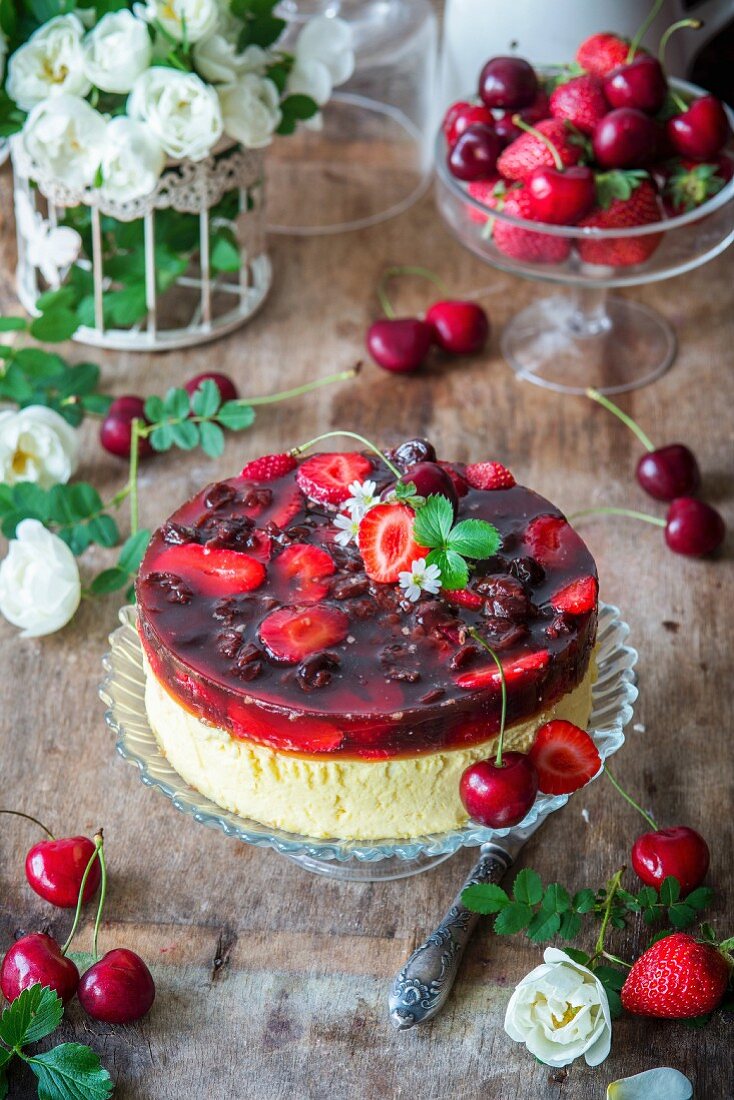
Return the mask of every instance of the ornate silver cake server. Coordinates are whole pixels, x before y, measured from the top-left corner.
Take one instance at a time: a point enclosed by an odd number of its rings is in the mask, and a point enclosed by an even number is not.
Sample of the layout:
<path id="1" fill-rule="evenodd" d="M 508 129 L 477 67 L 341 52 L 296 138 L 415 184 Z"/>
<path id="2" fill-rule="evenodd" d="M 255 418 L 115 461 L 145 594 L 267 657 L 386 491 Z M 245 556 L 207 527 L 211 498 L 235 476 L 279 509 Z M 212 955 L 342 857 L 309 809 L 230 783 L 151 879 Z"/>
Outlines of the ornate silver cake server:
<path id="1" fill-rule="evenodd" d="M 542 815 L 530 827 L 514 827 L 507 836 L 480 846 L 480 857 L 438 927 L 413 953 L 395 977 L 388 999 L 390 1020 L 397 1029 L 406 1030 L 435 1016 L 442 1008 L 450 995 L 464 951 L 475 928 L 479 915 L 465 908 L 461 901 L 462 891 L 472 884 L 499 882 L 513 863 L 526 840 L 544 823 L 547 815 Z"/>

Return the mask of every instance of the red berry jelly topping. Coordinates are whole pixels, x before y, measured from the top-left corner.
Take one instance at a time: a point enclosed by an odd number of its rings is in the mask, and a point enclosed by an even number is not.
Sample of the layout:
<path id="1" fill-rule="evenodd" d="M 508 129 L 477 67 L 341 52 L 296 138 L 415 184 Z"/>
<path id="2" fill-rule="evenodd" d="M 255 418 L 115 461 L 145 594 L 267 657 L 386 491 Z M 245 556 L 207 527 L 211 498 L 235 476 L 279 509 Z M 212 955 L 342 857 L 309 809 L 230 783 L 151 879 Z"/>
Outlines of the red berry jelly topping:
<path id="1" fill-rule="evenodd" d="M 533 717 L 579 685 L 586 672 L 596 636 L 596 564 L 584 543 L 553 504 L 506 477 L 498 487 L 474 488 L 463 464 L 441 464 L 461 489 L 457 519 L 479 518 L 496 525 L 502 540 L 498 554 L 474 564 L 467 588 L 454 594 L 425 594 L 411 603 L 399 585 L 371 579 L 355 541 L 344 547 L 334 520 L 354 480 L 374 480 L 377 499 L 396 477 L 375 455 L 312 455 L 293 467 L 268 465 L 261 479 L 246 476 L 258 463 L 253 463 L 239 476 L 209 486 L 175 512 L 154 535 L 140 572 L 137 589 L 141 636 L 154 673 L 181 706 L 237 737 L 292 753 L 372 759 L 417 755 L 489 740 L 499 729 L 501 701 L 500 678 L 487 653 L 467 632 L 473 626 L 501 658 L 506 672 L 509 724 Z M 419 442 L 431 462 L 436 454 L 421 440 L 390 453 L 403 468 L 420 459 Z"/>

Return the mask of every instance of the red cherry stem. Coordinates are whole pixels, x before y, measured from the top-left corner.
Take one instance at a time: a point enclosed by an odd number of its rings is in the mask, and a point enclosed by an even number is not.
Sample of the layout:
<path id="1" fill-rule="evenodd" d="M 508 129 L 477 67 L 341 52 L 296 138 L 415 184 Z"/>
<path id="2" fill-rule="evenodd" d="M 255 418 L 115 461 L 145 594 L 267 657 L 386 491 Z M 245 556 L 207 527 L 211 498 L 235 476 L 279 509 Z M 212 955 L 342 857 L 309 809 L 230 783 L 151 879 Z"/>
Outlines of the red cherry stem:
<path id="1" fill-rule="evenodd" d="M 345 437 L 353 439 L 361 443 L 380 458 L 395 476 L 399 482 L 402 478 L 402 472 L 390 462 L 379 448 L 369 440 L 357 433 L 350 431 L 335 430 L 330 432 L 324 433 L 305 443 L 291 449 L 290 453 L 293 457 L 297 457 L 317 444 L 328 439 L 338 437 Z"/>
<path id="2" fill-rule="evenodd" d="M 501 683 L 501 704 L 500 727 L 495 760 L 495 767 L 503 767 L 503 756 L 502 758 L 504 740 L 507 704 L 507 697 L 506 680 L 503 667 L 499 658 L 496 653 L 481 636 L 475 628 L 469 628 L 468 633 L 490 654 L 498 669 Z"/>
<path id="3" fill-rule="evenodd" d="M 571 514 L 568 518 L 572 521 L 581 517 L 592 515 L 617 515 L 644 521 L 650 524 L 663 528 L 667 526 L 666 522 L 664 519 L 631 509 L 614 507 L 595 507 L 581 510 Z"/>
<path id="4" fill-rule="evenodd" d="M 629 63 L 634 57 L 645 35 L 652 25 L 660 11 L 662 6 L 663 0 L 655 0 L 647 16 L 638 29 L 631 41 L 625 63 Z"/>
<path id="5" fill-rule="evenodd" d="M 54 834 L 41 822 L 34 817 L 25 813 L 18 811 L 6 809 L 0 809 L 0 814 L 2 814 L 19 817 L 31 822 L 40 828 L 50 840 L 55 840 Z"/>
<path id="6" fill-rule="evenodd" d="M 588 388 L 585 392 L 588 397 L 599 404 L 610 412 L 615 416 L 631 430 L 641 442 L 648 452 L 653 452 L 655 448 L 651 440 L 635 421 L 618 406 L 598 391 L 592 388 Z"/>
<path id="7" fill-rule="evenodd" d="M 658 826 L 654 819 L 625 791 L 616 779 L 607 766 L 605 766 L 605 773 L 616 790 L 631 806 L 637 810 L 654 831 L 658 831 Z"/>
<path id="8" fill-rule="evenodd" d="M 664 65 L 664 58 L 666 49 L 671 36 L 678 30 L 688 28 L 697 30 L 703 28 L 704 24 L 703 21 L 696 19 L 683 19 L 674 23 L 668 27 L 661 37 L 658 49 L 658 59 L 661 65 Z"/>
<path id="9" fill-rule="evenodd" d="M 515 114 L 512 119 L 513 124 L 518 128 L 534 136 L 546 146 L 552 155 L 556 169 L 560 172 L 564 172 L 564 165 L 559 152 L 555 144 L 545 135 L 535 127 L 525 121 L 519 114 Z"/>
<path id="10" fill-rule="evenodd" d="M 95 861 L 99 858 L 102 871 L 102 893 L 100 897 L 102 903 L 106 882 L 106 876 L 103 852 L 103 830 L 100 828 L 94 837 L 95 850 L 88 862 L 81 880 L 76 908 L 71 930 L 61 950 L 61 955 L 66 955 L 77 931 L 84 901 L 84 891 L 89 874 Z"/>
<path id="11" fill-rule="evenodd" d="M 417 276 L 428 280 L 438 287 L 443 295 L 447 293 L 447 288 L 438 275 L 428 269 L 418 266 L 392 266 L 385 270 L 377 286 L 377 295 L 384 314 L 390 320 L 394 319 L 396 315 L 394 308 L 386 290 L 386 283 L 394 278 L 402 276 Z"/>

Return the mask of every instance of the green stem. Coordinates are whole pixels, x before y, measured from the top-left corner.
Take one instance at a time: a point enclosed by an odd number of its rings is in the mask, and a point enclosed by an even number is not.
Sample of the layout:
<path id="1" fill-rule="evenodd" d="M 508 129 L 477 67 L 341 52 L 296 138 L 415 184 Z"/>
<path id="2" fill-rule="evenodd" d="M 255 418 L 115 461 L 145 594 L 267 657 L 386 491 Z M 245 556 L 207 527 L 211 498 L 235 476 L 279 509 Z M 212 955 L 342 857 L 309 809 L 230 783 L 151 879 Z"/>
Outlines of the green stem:
<path id="1" fill-rule="evenodd" d="M 95 921 L 93 936 L 93 951 L 95 962 L 98 960 L 98 940 L 100 927 L 106 898 L 107 886 L 107 870 L 105 856 L 101 846 L 99 850 L 99 855 L 101 875 L 101 885 L 97 913 Z"/>
<path id="2" fill-rule="evenodd" d="M 612 962 L 622 966 L 627 969 L 631 969 L 632 965 L 621 958 L 604 950 L 602 953 L 603 957 Z"/>
<path id="3" fill-rule="evenodd" d="M 31 822 L 38 826 L 47 836 L 51 840 L 55 840 L 54 834 L 41 822 L 31 815 L 18 811 L 6 809 L 0 809 L 0 814 L 19 817 Z"/>
<path id="4" fill-rule="evenodd" d="M 627 64 L 634 58 L 641 43 L 645 35 L 650 28 L 661 9 L 663 0 L 655 0 L 648 15 L 639 28 L 631 41 L 626 60 Z"/>
<path id="5" fill-rule="evenodd" d="M 664 56 L 670 37 L 678 30 L 687 28 L 699 30 L 705 25 L 701 20 L 695 19 L 683 19 L 674 23 L 668 27 L 661 37 L 658 49 L 658 59 L 663 66 L 664 62 Z"/>
<path id="6" fill-rule="evenodd" d="M 501 686 L 501 704 L 500 727 L 495 760 L 495 765 L 500 768 L 503 764 L 503 750 L 507 704 L 507 695 L 506 680 L 503 667 L 499 658 L 496 653 L 481 636 L 476 629 L 472 627 L 467 631 L 490 655 L 494 661 L 499 671 Z"/>
<path id="7" fill-rule="evenodd" d="M 513 124 L 518 128 L 526 132 L 531 134 L 544 144 L 549 150 L 553 158 L 554 164 L 557 170 L 561 172 L 564 170 L 564 165 L 557 148 L 552 141 L 535 127 L 525 121 L 519 114 L 514 114 L 512 120 Z"/>
<path id="8" fill-rule="evenodd" d="M 351 431 L 336 430 L 324 433 L 297 447 L 290 452 L 295 458 L 317 444 L 330 438 L 341 437 L 351 438 L 361 443 L 381 459 L 399 481 L 402 477 L 402 472 L 388 460 L 375 444 L 361 435 Z"/>
<path id="9" fill-rule="evenodd" d="M 604 953 L 604 941 L 607 929 L 611 916 L 612 907 L 614 899 L 621 884 L 621 880 L 626 867 L 621 867 L 609 881 L 607 888 L 607 895 L 599 935 L 596 942 L 594 959 Z"/>
<path id="10" fill-rule="evenodd" d="M 391 266 L 385 270 L 377 286 L 377 295 L 381 306 L 387 318 L 391 320 L 395 318 L 395 311 L 385 289 L 385 284 L 393 278 L 408 275 L 421 277 L 427 279 L 439 288 L 443 294 L 447 293 L 446 287 L 440 277 L 428 269 L 418 266 L 406 266 Z"/>
<path id="11" fill-rule="evenodd" d="M 612 401 L 595 389 L 590 388 L 586 390 L 586 396 L 595 401 L 614 415 L 632 431 L 644 446 L 648 452 L 653 452 L 655 448 L 651 440 L 635 421 Z"/>
<path id="12" fill-rule="evenodd" d="M 104 867 L 102 851 L 103 843 L 103 834 L 101 828 L 94 838 L 95 851 L 90 858 L 84 872 L 80 885 L 76 909 L 70 933 L 61 950 L 62 955 L 66 955 L 77 931 L 84 902 L 84 891 L 89 874 L 95 861 L 99 859 L 102 867 Z"/>
<path id="13" fill-rule="evenodd" d="M 140 419 L 134 418 L 131 425 L 131 442 L 127 490 L 130 498 L 130 518 L 131 536 L 137 532 L 139 519 L 138 486 L 139 442 L 144 433 L 140 430 L 143 423 Z"/>
<path id="14" fill-rule="evenodd" d="M 608 507 L 594 507 L 580 510 L 567 517 L 572 521 L 581 517 L 598 514 L 613 515 L 617 515 L 644 521 L 651 524 L 662 528 L 666 527 L 666 521 L 660 518 L 649 515 L 649 514 L 626 508 Z"/>
<path id="15" fill-rule="evenodd" d="M 680 112 L 685 113 L 689 108 L 690 104 L 683 99 L 680 95 L 673 90 L 669 88 L 669 95 Z"/>
<path id="16" fill-rule="evenodd" d="M 354 367 L 326 376 L 322 378 L 285 391 L 281 391 L 272 395 L 238 400 L 237 404 L 245 406 L 258 406 L 272 404 L 309 393 L 320 388 L 337 382 L 350 380 L 358 375 L 363 365 L 359 361 Z"/>
<path id="17" fill-rule="evenodd" d="M 633 807 L 638 811 L 651 827 L 654 831 L 658 831 L 658 826 L 654 820 L 621 786 L 607 766 L 605 766 L 605 772 L 610 781 L 620 795 Z"/>

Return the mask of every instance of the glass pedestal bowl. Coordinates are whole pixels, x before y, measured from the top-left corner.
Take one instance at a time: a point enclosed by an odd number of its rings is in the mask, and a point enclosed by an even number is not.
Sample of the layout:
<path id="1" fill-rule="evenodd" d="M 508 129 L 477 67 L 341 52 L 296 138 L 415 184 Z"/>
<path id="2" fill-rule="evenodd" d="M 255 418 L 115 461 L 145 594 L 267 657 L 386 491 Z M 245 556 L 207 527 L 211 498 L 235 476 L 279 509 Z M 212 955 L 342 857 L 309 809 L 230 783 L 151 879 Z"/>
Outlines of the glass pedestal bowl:
<path id="1" fill-rule="evenodd" d="M 609 296 L 609 289 L 656 282 L 689 272 L 720 254 L 734 239 L 734 177 L 715 196 L 690 212 L 649 225 L 614 230 L 560 226 L 517 218 L 496 210 L 469 194 L 467 185 L 453 176 L 447 168 L 447 144 L 441 131 L 436 142 L 437 202 L 440 214 L 457 239 L 485 262 L 512 274 L 569 288 L 571 292 L 540 297 L 511 320 L 501 335 L 502 353 L 518 377 L 554 391 L 581 394 L 590 386 L 610 395 L 636 389 L 663 375 L 675 357 L 676 337 L 669 323 L 655 311 L 628 298 Z M 533 232 L 539 250 L 564 257 L 560 262 L 539 262 L 522 259 L 497 246 L 491 230 L 496 221 L 519 232 Z M 670 83 L 686 100 L 705 93 L 681 80 Z M 640 262 L 612 265 L 622 243 L 626 259 L 641 256 Z M 587 262 L 590 251 L 595 262 Z"/>
<path id="2" fill-rule="evenodd" d="M 474 847 L 507 836 L 509 829 L 494 830 L 471 822 L 452 831 L 412 838 L 359 841 L 310 838 L 267 826 L 225 810 L 188 785 L 166 759 L 149 724 L 145 704 L 145 675 L 134 606 L 120 610 L 121 624 L 110 637 L 110 650 L 103 660 L 105 677 L 100 687 L 100 697 L 105 706 L 105 721 L 115 738 L 117 751 L 124 759 L 138 767 L 142 783 L 161 792 L 182 813 L 235 839 L 279 852 L 299 864 L 303 869 L 341 880 L 372 881 L 404 878 L 434 867 L 465 846 Z M 588 728 L 604 760 L 624 744 L 624 728 L 631 720 L 637 691 L 633 681 L 637 652 L 625 643 L 630 629 L 620 620 L 618 608 L 600 603 L 596 651 L 597 677 L 592 690 L 592 712 Z M 552 796 L 540 794 L 521 825 L 528 827 L 567 803 L 568 795 Z"/>

